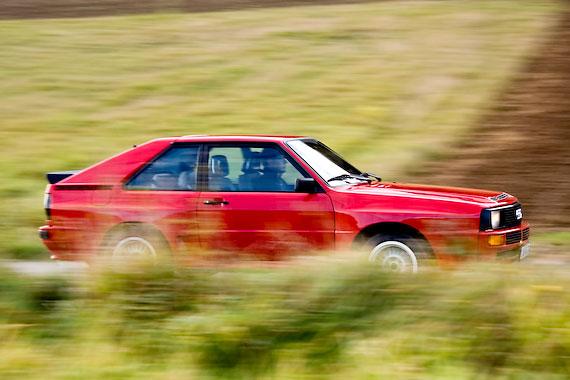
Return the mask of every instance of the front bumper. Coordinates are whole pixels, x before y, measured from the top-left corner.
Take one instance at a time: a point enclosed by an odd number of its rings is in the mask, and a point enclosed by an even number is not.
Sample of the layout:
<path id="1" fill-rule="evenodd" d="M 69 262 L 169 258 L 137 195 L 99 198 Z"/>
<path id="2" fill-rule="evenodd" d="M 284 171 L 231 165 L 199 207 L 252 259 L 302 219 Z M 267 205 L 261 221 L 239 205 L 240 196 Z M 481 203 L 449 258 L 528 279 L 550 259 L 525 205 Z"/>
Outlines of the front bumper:
<path id="1" fill-rule="evenodd" d="M 502 260 L 508 260 L 512 261 L 521 260 L 527 257 L 530 253 L 530 245 L 529 241 L 530 233 L 530 228 L 528 222 L 524 221 L 520 226 L 500 230 L 490 231 L 480 231 L 479 236 L 478 248 L 481 257 Z"/>

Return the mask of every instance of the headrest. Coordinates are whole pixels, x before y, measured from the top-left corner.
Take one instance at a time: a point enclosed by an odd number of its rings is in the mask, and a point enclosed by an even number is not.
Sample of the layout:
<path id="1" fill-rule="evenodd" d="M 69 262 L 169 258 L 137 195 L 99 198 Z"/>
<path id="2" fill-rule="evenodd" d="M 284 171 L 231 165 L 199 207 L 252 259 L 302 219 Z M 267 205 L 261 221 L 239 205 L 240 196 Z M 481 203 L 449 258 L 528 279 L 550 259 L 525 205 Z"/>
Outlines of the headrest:
<path id="1" fill-rule="evenodd" d="M 223 155 L 215 155 L 211 157 L 210 168 L 210 174 L 212 175 L 224 177 L 228 175 L 229 173 L 229 167 L 227 157 Z"/>
<path id="2" fill-rule="evenodd" d="M 280 174 L 284 173 L 285 169 L 284 163 L 285 159 L 281 152 L 274 148 L 266 148 L 262 151 L 261 155 L 263 159 L 262 163 L 263 168 L 262 170 L 263 174 Z"/>
<path id="3" fill-rule="evenodd" d="M 242 166 L 242 172 L 245 174 L 256 173 L 260 171 L 261 169 L 261 157 L 260 153 L 256 152 L 252 152 L 250 157 L 245 160 Z"/>

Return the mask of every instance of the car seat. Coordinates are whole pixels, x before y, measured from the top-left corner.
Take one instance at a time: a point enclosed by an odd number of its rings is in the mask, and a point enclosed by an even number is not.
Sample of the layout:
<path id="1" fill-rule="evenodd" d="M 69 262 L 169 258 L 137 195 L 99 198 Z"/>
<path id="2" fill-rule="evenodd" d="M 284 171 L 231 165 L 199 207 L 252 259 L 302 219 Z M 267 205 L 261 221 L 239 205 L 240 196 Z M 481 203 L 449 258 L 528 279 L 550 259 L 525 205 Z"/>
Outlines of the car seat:
<path id="1" fill-rule="evenodd" d="M 196 190 L 196 173 L 195 162 L 191 165 L 184 163 L 185 164 L 180 164 L 178 180 L 178 188 L 186 190 Z"/>
<path id="2" fill-rule="evenodd" d="M 228 161 L 226 156 L 222 155 L 215 155 L 211 157 L 209 171 L 209 184 L 208 186 L 209 190 L 218 191 L 233 191 L 233 184 L 231 180 L 227 176 L 229 173 L 229 166 Z"/>
<path id="3" fill-rule="evenodd" d="M 177 177 L 171 172 L 162 172 L 153 175 L 152 180 L 151 188 L 159 190 L 176 190 L 178 186 L 177 181 Z"/>
<path id="4" fill-rule="evenodd" d="M 244 191 L 250 191 L 255 190 L 255 182 L 260 178 L 261 174 L 261 160 L 260 153 L 256 152 L 251 152 L 251 156 L 245 160 L 242 169 L 243 174 L 239 176 L 238 182 L 239 186 L 239 190 Z"/>

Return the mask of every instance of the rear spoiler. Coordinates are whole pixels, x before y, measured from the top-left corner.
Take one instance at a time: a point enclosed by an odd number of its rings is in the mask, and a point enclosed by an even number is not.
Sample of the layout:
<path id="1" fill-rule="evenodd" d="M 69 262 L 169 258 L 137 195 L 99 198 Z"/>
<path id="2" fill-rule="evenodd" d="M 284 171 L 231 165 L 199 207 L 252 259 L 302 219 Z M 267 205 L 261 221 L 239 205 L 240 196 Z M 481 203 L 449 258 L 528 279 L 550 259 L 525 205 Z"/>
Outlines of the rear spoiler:
<path id="1" fill-rule="evenodd" d="M 52 172 L 46 173 L 46 177 L 48 181 L 50 184 L 54 184 L 59 182 L 66 178 L 71 176 L 79 172 L 81 170 L 69 170 L 71 171 L 66 171 Z"/>

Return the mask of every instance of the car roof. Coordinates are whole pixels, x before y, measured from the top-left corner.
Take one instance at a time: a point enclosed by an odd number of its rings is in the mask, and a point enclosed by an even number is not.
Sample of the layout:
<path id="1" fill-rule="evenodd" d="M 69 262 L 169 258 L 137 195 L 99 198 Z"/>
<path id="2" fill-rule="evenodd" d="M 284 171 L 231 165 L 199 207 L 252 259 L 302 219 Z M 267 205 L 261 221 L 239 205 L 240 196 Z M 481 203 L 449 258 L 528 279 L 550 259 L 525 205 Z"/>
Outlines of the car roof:
<path id="1" fill-rule="evenodd" d="M 265 135 L 259 134 L 261 135 L 193 135 L 181 136 L 173 139 L 176 142 L 200 142 L 211 141 L 220 142 L 224 141 L 265 142 L 279 142 L 288 140 L 292 139 L 309 138 L 305 136 L 285 135 Z"/>

